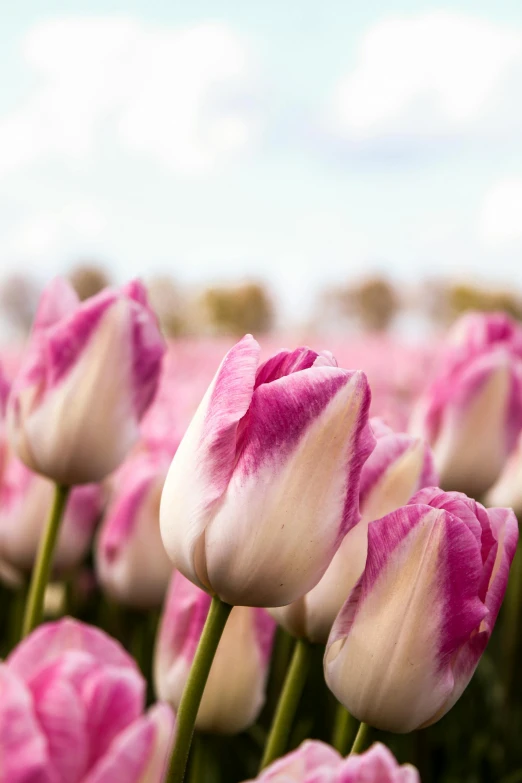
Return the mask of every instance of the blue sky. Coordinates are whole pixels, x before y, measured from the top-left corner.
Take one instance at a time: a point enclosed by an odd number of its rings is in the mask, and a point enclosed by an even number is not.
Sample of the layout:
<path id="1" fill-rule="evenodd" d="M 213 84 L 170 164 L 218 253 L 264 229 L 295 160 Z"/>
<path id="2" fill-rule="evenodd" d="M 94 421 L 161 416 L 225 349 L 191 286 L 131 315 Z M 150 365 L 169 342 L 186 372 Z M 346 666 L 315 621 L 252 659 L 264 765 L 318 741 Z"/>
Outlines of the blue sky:
<path id="1" fill-rule="evenodd" d="M 443 5 L 426 2 L 231 2 L 37 2 L 18 2 L 0 21 L 0 43 L 4 63 L 0 77 L 0 268 L 34 270 L 44 279 L 63 270 L 71 260 L 86 256 L 104 259 L 118 279 L 168 270 L 185 283 L 264 276 L 294 309 L 304 308 L 319 287 L 375 269 L 412 282 L 435 272 L 522 285 L 522 145 L 522 6 L 518 0 L 460 2 Z"/>

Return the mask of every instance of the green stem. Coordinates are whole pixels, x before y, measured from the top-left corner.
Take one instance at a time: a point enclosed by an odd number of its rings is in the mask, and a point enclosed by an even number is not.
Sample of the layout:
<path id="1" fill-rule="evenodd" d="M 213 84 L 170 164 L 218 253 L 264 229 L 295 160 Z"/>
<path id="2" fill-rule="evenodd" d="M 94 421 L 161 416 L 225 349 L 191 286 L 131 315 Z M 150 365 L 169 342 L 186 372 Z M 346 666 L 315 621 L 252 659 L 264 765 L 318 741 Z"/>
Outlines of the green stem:
<path id="1" fill-rule="evenodd" d="M 311 664 L 313 647 L 305 639 L 299 639 L 296 644 L 291 663 L 286 676 L 281 696 L 278 703 L 261 763 L 260 769 L 263 769 L 285 752 L 293 722 Z"/>
<path id="2" fill-rule="evenodd" d="M 183 783 L 198 710 L 217 648 L 231 610 L 232 606 L 223 602 L 218 597 L 213 597 L 206 621 L 183 693 L 177 714 L 175 740 L 165 783 Z"/>
<path id="3" fill-rule="evenodd" d="M 351 739 L 353 735 L 354 725 L 354 721 L 351 715 L 341 703 L 338 703 L 336 711 L 335 718 L 332 741 L 333 746 L 343 757 L 346 756 L 351 746 Z"/>
<path id="4" fill-rule="evenodd" d="M 356 754 L 361 752 L 364 747 L 366 743 L 369 731 L 369 727 L 365 722 L 361 722 L 358 729 L 357 733 L 350 752 L 350 755 Z"/>
<path id="5" fill-rule="evenodd" d="M 46 525 L 41 537 L 35 565 L 32 573 L 31 582 L 25 612 L 22 631 L 22 637 L 27 636 L 42 620 L 44 597 L 46 587 L 49 580 L 55 547 L 67 499 L 71 488 L 56 483 L 53 502 Z"/>

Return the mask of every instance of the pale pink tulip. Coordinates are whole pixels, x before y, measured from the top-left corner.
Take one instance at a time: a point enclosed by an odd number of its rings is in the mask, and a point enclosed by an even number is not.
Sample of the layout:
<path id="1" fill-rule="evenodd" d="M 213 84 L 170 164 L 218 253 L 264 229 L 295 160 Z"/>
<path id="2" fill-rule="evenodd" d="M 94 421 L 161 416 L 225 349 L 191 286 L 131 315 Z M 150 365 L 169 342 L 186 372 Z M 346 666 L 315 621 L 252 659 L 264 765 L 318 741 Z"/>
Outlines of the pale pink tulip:
<path id="1" fill-rule="evenodd" d="M 164 549 L 159 530 L 159 507 L 161 494 L 171 457 L 163 451 L 144 451 L 131 456 L 118 471 L 112 483 L 111 497 L 96 545 L 96 569 L 99 581 L 105 591 L 119 602 L 139 608 L 161 606 L 174 567 Z"/>
<path id="2" fill-rule="evenodd" d="M 354 755 L 344 759 L 331 747 L 319 741 L 307 741 L 296 750 L 271 765 L 256 778 L 257 783 L 421 783 L 418 771 L 411 765 L 400 766 L 392 754 L 384 745 L 377 743 L 361 755 Z"/>
<path id="3" fill-rule="evenodd" d="M 522 427 L 522 327 L 506 315 L 475 313 L 462 317 L 452 330 L 435 379 L 421 398 L 412 418 L 410 431 L 422 436 L 432 445 L 442 487 L 449 490 L 460 490 L 478 498 L 498 479 L 508 456 L 513 450 Z"/>
<path id="4" fill-rule="evenodd" d="M 239 733 L 255 722 L 265 701 L 265 690 L 272 647 L 275 624 L 264 609 L 242 606 L 233 608 L 217 649 L 197 717 L 196 727 L 204 731 L 226 734 Z M 170 703 L 177 711 L 210 605 L 210 596 L 177 572 L 172 579 L 160 626 L 155 653 L 154 674 L 156 691 L 159 698 Z"/>
<path id="5" fill-rule="evenodd" d="M 42 296 L 24 361 L 13 385 L 8 405 L 8 423 L 12 445 L 20 458 L 29 468 L 65 485 L 99 481 L 117 468 L 139 437 L 139 422 L 155 394 L 164 347 L 155 316 L 148 305 L 144 287 L 136 280 L 118 291 L 106 290 L 80 304 L 72 286 L 58 278 L 46 290 Z"/>
<path id="6" fill-rule="evenodd" d="M 327 645 L 324 666 L 327 685 L 353 716 L 378 728 L 398 732 L 408 732 L 438 721 L 460 697 L 470 680 L 491 635 L 504 595 L 518 537 L 517 521 L 511 509 L 487 509 L 462 494 L 427 487 L 416 494 L 408 505 L 369 525 L 367 562 L 364 573 L 346 601 L 333 626 Z"/>
<path id="7" fill-rule="evenodd" d="M 364 373 L 339 370 L 331 354 L 319 354 L 307 348 L 283 351 L 259 366 L 260 345 L 248 335 L 228 352 L 198 409 L 174 457 L 163 491 L 160 512 L 161 532 L 165 547 L 176 568 L 194 583 L 234 605 L 277 606 L 289 603 L 310 590 L 321 578 L 347 531 L 358 521 L 359 472 L 374 443 L 368 423 L 370 390 Z"/>
<path id="8" fill-rule="evenodd" d="M 161 783 L 173 728 L 173 714 L 167 705 L 158 705 L 144 715 L 145 682 L 134 662 L 120 646 L 101 631 L 70 619 L 41 626 L 19 645 L 0 668 L 0 783 L 127 783 Z"/>

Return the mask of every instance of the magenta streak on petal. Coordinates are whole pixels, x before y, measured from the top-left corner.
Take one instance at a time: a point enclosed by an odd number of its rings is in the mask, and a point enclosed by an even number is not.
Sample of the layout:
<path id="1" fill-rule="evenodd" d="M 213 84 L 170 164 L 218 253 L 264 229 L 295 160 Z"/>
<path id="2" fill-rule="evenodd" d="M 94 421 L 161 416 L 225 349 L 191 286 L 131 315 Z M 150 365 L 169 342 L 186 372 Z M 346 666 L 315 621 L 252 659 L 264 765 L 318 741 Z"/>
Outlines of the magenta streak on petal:
<path id="1" fill-rule="evenodd" d="M 171 661 L 180 656 L 190 664 L 194 657 L 205 622 L 211 602 L 211 597 L 184 577 L 181 573 L 175 572 L 170 583 L 165 606 L 160 636 L 160 648 L 166 659 Z"/>
<path id="2" fill-rule="evenodd" d="M 506 450 L 506 454 L 510 454 L 516 447 L 519 435 L 522 430 L 522 362 L 511 365 L 511 386 L 505 418 Z"/>
<path id="3" fill-rule="evenodd" d="M 438 567 L 441 573 L 441 584 L 445 591 L 445 602 L 440 637 L 438 644 L 440 669 L 444 668 L 451 663 L 452 656 L 463 646 L 478 629 L 488 610 L 478 596 L 482 573 L 482 560 L 480 546 L 468 525 L 449 512 L 444 512 L 445 533 L 442 542 Z"/>
<path id="4" fill-rule="evenodd" d="M 148 304 L 146 290 L 140 281 L 134 281 L 123 289 L 122 293 L 126 293 L 130 298 L 130 302 L 132 326 L 132 344 L 133 404 L 137 419 L 140 420 L 153 400 L 158 388 L 162 362 L 166 349 L 166 344 L 159 331 L 157 317 Z"/>
<path id="5" fill-rule="evenodd" d="M 247 412 L 251 403 L 260 351 L 260 347 L 251 335 L 246 335 L 226 355 L 217 373 L 204 422 L 200 445 L 201 458 L 208 467 L 209 472 L 208 479 L 212 486 L 212 490 L 209 494 L 209 503 L 219 499 L 225 490 L 233 472 L 236 458 L 236 441 L 239 437 L 238 428 L 241 420 Z"/>
<path id="6" fill-rule="evenodd" d="M 237 469 L 248 475 L 256 472 L 261 464 L 270 459 L 283 465 L 287 456 L 308 428 L 328 405 L 340 389 L 350 381 L 350 374 L 336 368 L 311 368 L 259 386 L 254 392 L 248 413 L 238 440 L 238 456 Z"/>
<path id="7" fill-rule="evenodd" d="M 55 278 L 43 291 L 39 301 L 33 324 L 32 331 L 46 329 L 75 312 L 80 305 L 80 301 L 76 292 L 70 283 L 65 278 Z"/>
<path id="8" fill-rule="evenodd" d="M 10 385 L 4 372 L 2 364 L 0 362 L 0 427 L 3 419 L 5 417 L 7 405 L 7 402 L 10 390 Z"/>
<path id="9" fill-rule="evenodd" d="M 307 369 L 313 366 L 319 355 L 318 353 L 306 347 L 300 347 L 291 352 L 286 350 L 275 355 L 260 365 L 256 374 L 255 389 L 261 385 L 302 370 Z"/>
<path id="10" fill-rule="evenodd" d="M 274 636 L 276 628 L 276 623 L 265 609 L 255 607 L 250 610 L 254 612 L 254 617 L 256 636 L 263 664 L 268 667 L 271 658 L 273 646 Z"/>
<path id="11" fill-rule="evenodd" d="M 495 551 L 496 557 L 487 591 L 485 602 L 489 612 L 484 623 L 490 636 L 504 597 L 508 581 L 510 567 L 516 552 L 519 534 L 517 518 L 511 509 L 497 508 L 492 508 L 487 511 L 491 524 L 492 531 L 499 548 Z"/>

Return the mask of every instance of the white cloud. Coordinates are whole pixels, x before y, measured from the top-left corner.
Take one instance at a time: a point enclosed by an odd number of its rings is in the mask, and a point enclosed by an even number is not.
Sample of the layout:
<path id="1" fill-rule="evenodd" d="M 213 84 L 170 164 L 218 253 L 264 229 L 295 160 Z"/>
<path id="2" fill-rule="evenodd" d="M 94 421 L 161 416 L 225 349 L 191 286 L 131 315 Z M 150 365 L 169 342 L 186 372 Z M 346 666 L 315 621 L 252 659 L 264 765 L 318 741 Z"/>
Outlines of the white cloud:
<path id="1" fill-rule="evenodd" d="M 67 253 L 70 247 L 86 248 L 101 235 L 106 225 L 103 215 L 91 205 L 79 202 L 57 210 L 37 212 L 23 219 L 13 227 L 11 235 L 5 238 L 3 254 L 10 259 L 25 261 L 37 261 L 55 260 Z"/>
<path id="2" fill-rule="evenodd" d="M 340 80 L 334 89 L 328 112 L 328 124 L 336 133 L 357 140 L 392 135 L 431 137 L 439 135 L 464 134 L 478 124 L 505 121 L 504 111 L 512 111 L 514 103 L 519 121 L 519 77 L 522 72 L 522 30 L 472 17 L 444 11 L 435 11 L 414 16 L 383 19 L 370 28 L 362 39 L 354 69 Z M 511 101 L 506 100 L 506 92 L 510 93 Z"/>
<path id="3" fill-rule="evenodd" d="M 486 194 L 479 214 L 479 235 L 489 246 L 501 248 L 522 243 L 522 178 L 505 178 L 494 185 Z"/>
<path id="4" fill-rule="evenodd" d="M 210 168 L 227 156 L 248 147 L 258 132 L 259 120 L 251 104 L 255 96 L 256 68 L 246 43 L 227 25 L 216 23 L 203 23 L 184 28 L 166 28 L 123 17 L 74 17 L 43 22 L 30 30 L 23 42 L 22 54 L 27 64 L 38 76 L 39 85 L 23 106 L 0 118 L 0 173 L 36 162 L 59 158 L 84 162 L 96 147 L 111 137 L 118 144 L 180 171 L 192 171 Z"/>

